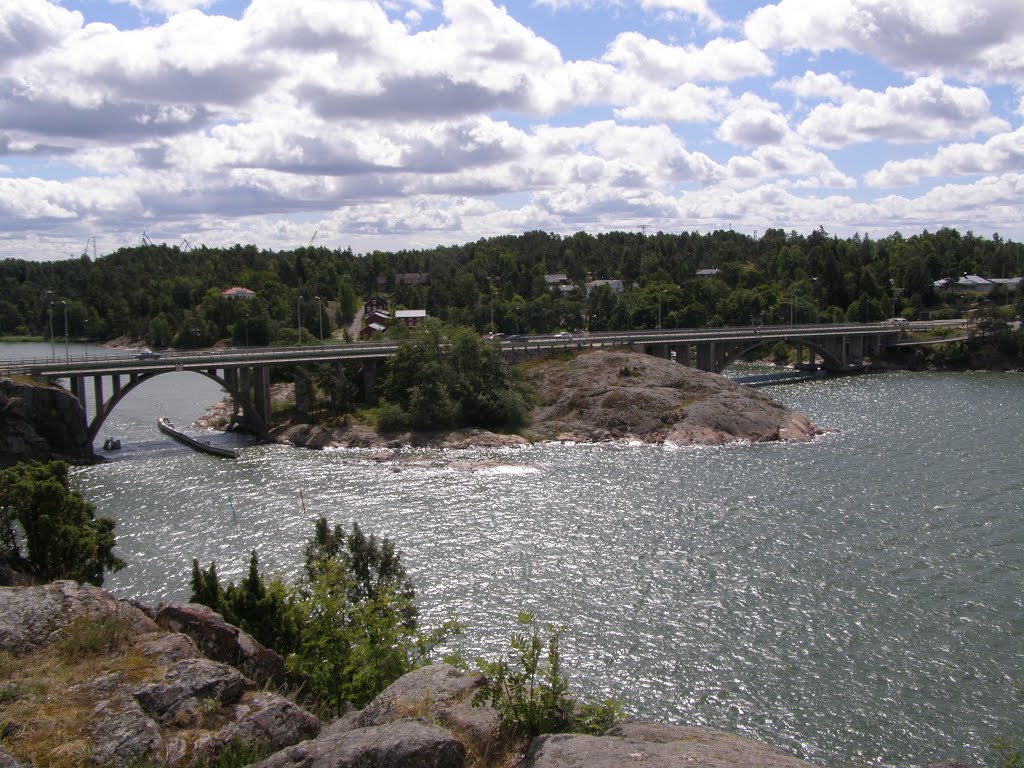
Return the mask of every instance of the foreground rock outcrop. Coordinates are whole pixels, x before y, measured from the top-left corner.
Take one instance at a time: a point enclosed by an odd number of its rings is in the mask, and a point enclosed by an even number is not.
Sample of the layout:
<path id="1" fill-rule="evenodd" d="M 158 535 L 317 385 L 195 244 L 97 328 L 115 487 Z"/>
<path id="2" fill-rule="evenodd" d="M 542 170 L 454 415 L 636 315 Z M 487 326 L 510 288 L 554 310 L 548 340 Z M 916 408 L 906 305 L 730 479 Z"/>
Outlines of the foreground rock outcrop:
<path id="1" fill-rule="evenodd" d="M 0 715 L 6 752 L 0 752 L 0 765 L 38 764 L 97 765 L 112 768 L 145 765 L 179 767 L 214 763 L 228 746 L 238 742 L 271 753 L 316 737 L 322 728 L 318 719 L 285 697 L 264 689 L 234 666 L 207 658 L 188 635 L 162 629 L 143 607 L 116 598 L 101 589 L 64 580 L 41 586 L 0 588 L 0 651 L 7 654 L 0 698 Z M 242 645 L 256 644 L 249 657 L 239 656 L 240 663 L 272 653 L 249 638 Z M 224 620 L 210 611 L 211 624 L 219 628 Z"/>
<path id="2" fill-rule="evenodd" d="M 103 460 L 94 453 L 87 432 L 82 407 L 78 399 L 65 390 L 58 387 L 0 377 L 0 467 L 12 465 L 20 461 L 38 461 L 61 460 L 78 464 L 97 462 Z"/>
<path id="3" fill-rule="evenodd" d="M 600 736 L 570 734 L 544 735 L 528 743 L 502 737 L 497 712 L 488 705 L 473 707 L 472 700 L 484 679 L 442 663 L 420 668 L 394 682 L 362 710 L 349 713 L 326 725 L 288 698 L 260 687 L 236 667 L 203 656 L 202 647 L 245 663 L 262 653 L 213 611 L 176 603 L 159 612 L 112 596 L 101 589 L 66 581 L 41 586 L 0 588 L 0 768 L 29 768 L 34 765 L 189 768 L 215 764 L 230 748 L 258 748 L 256 768 L 616 768 L 639 765 L 663 768 L 810 768 L 814 766 L 779 749 L 744 738 L 707 729 L 645 722 L 623 722 Z M 949 760 L 929 768 L 968 768 Z M 166 629 L 172 623 L 188 630 L 187 634 Z"/>

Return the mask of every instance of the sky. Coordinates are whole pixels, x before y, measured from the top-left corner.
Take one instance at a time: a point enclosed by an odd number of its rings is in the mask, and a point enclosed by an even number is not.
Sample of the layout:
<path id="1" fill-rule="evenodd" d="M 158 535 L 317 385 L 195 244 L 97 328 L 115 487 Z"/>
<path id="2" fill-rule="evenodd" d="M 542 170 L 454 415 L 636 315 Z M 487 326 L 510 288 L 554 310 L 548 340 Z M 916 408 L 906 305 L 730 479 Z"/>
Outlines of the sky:
<path id="1" fill-rule="evenodd" d="M 767 228 L 877 237 L 949 227 L 1024 241 L 1024 15 L 1020 0 L 520 0 L 82 0 L 0 0 L 0 257 L 53 261 L 151 242 L 182 246 L 250 244 L 273 250 L 312 244 L 355 251 L 418 249 L 522 232 L 699 231 L 733 229 L 755 235 Z"/>

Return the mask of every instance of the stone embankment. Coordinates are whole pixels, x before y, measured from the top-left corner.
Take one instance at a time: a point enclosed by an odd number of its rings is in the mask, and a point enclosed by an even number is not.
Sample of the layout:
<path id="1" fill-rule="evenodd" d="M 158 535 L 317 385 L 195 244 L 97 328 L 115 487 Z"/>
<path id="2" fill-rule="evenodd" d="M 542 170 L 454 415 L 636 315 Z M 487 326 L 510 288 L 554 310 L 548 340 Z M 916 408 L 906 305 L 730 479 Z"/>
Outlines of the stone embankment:
<path id="1" fill-rule="evenodd" d="M 43 460 L 62 460 L 77 464 L 94 463 L 102 460 L 93 450 L 88 437 L 82 407 L 77 399 L 63 388 L 0 377 L 0 467 L 13 465 L 19 461 Z"/>

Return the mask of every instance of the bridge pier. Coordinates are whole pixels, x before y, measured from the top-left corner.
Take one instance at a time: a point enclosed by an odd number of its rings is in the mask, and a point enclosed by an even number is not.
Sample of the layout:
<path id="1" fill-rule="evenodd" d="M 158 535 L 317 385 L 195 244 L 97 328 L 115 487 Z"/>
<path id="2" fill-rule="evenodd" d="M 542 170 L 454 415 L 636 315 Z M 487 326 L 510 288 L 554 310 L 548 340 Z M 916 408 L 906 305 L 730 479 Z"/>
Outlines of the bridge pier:
<path id="1" fill-rule="evenodd" d="M 364 402 L 368 405 L 372 405 L 376 404 L 377 400 L 375 389 L 377 380 L 379 373 L 379 360 L 375 359 L 369 359 L 364 362 L 363 376 Z"/>
<path id="2" fill-rule="evenodd" d="M 254 376 L 253 393 L 252 398 L 256 414 L 262 422 L 259 428 L 261 432 L 265 432 L 270 424 L 272 416 L 271 381 L 269 365 L 263 365 L 255 368 L 253 372 Z"/>

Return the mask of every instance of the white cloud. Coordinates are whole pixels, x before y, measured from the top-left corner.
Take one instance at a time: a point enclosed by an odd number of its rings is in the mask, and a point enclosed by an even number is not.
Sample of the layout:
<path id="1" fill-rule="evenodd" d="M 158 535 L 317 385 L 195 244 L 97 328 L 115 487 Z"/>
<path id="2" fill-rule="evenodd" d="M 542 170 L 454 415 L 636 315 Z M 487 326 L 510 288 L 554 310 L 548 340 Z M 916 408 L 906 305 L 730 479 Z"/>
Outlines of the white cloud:
<path id="1" fill-rule="evenodd" d="M 644 87 L 628 106 L 614 109 L 615 114 L 619 119 L 636 121 L 641 120 L 681 123 L 701 123 L 710 121 L 718 117 L 729 100 L 729 91 L 724 88 L 707 88 L 686 83 L 674 89 L 667 89 L 650 86 Z"/>
<path id="2" fill-rule="evenodd" d="M 53 4 L 31 0 L 0 0 L 0 66 L 17 57 L 33 55 L 57 44 L 80 29 L 83 23 L 82 13 L 70 11 Z"/>
<path id="3" fill-rule="evenodd" d="M 792 91 L 800 100 L 826 100 L 836 102 L 841 102 L 854 98 L 857 94 L 857 89 L 845 83 L 835 73 L 815 73 L 808 70 L 804 75 L 775 82 L 774 87 L 783 90 Z"/>
<path id="4" fill-rule="evenodd" d="M 984 143 L 955 144 L 943 147 L 930 157 L 888 162 L 881 169 L 865 174 L 865 182 L 872 187 L 889 187 L 919 184 L 922 178 L 1005 173 L 1009 171 L 1024 171 L 1024 127 L 1014 131 L 994 136 Z"/>
<path id="5" fill-rule="evenodd" d="M 636 32 L 626 32 L 617 36 L 605 52 L 603 60 L 639 74 L 645 78 L 670 86 L 690 82 L 727 82 L 750 76 L 771 74 L 773 65 L 769 58 L 748 41 L 738 41 L 716 38 L 703 47 L 667 45 Z"/>
<path id="6" fill-rule="evenodd" d="M 748 38 L 763 49 L 824 51 L 846 49 L 867 54 L 888 65 L 913 74 L 963 75 L 984 82 L 1021 82 L 1024 77 L 1024 56 L 1020 53 L 1024 38 L 1024 17 L 1018 0 L 979 0 L 969 3 L 958 0 L 782 0 L 757 9 L 746 19 L 745 30 Z"/>
<path id="7" fill-rule="evenodd" d="M 709 29 L 717 29 L 723 26 L 723 22 L 720 18 L 709 6 L 707 0 L 641 0 L 641 6 L 647 12 L 659 12 L 671 19 L 681 16 L 694 16 L 705 24 Z"/>
<path id="8" fill-rule="evenodd" d="M 168 19 L 132 31 L 83 21 L 90 13 L 86 0 L 0 0 L 0 196 L 0 256 L 50 257 L 80 250 L 86 236 L 133 245 L 144 228 L 152 236 L 219 244 L 254 241 L 267 248 L 306 242 L 312 229 L 358 249 L 419 247 L 529 229 L 604 231 L 641 222 L 668 229 L 718 227 L 729 221 L 761 227 L 852 229 L 948 225 L 976 217 L 975 232 L 990 222 L 1003 233 L 1024 227 L 1019 192 L 1024 138 L 996 116 L 1010 89 L 989 91 L 943 80 L 940 70 L 976 71 L 989 55 L 1001 57 L 986 78 L 997 80 L 1016 67 L 1016 21 L 1003 14 L 999 36 L 969 14 L 995 15 L 1000 2 L 954 6 L 939 0 L 932 20 L 918 0 L 839 0 L 802 4 L 783 0 L 748 17 L 749 40 L 731 40 L 710 31 L 727 5 L 696 0 L 647 0 L 643 30 L 665 23 L 646 35 L 617 23 L 600 57 L 566 62 L 557 44 L 569 39 L 553 25 L 546 39 L 490 0 L 253 0 L 238 20 L 164 3 Z M 928 193 L 871 199 L 872 187 L 849 196 L 828 191 L 856 187 L 848 172 L 879 146 L 913 141 L 947 144 L 927 157 L 888 163 L 862 178 L 873 187 L 968 175 L 986 178 Z M 774 77 L 778 48 L 871 50 L 862 28 L 893 18 L 897 28 L 876 30 L 884 39 L 917 34 L 864 72 L 829 72 L 827 56 L 812 65 L 800 53 L 785 64 L 786 79 Z M 925 62 L 936 39 L 949 46 L 949 60 L 916 80 L 882 80 L 891 61 Z M 595 0 L 589 6 L 602 23 L 573 34 L 607 35 L 608 20 L 637 19 L 638 2 Z M 870 77 L 882 83 L 864 91 L 849 84 Z M 685 28 L 697 43 L 669 44 Z M 957 23 L 969 40 L 946 41 Z M 587 20 L 585 5 L 578 2 L 574 20 Z"/>
<path id="9" fill-rule="evenodd" d="M 716 137 L 729 143 L 746 146 L 754 146 L 778 144 L 790 135 L 789 124 L 779 105 L 769 102 L 754 94 L 747 92 L 731 106 L 728 115 L 715 132 Z"/>
<path id="10" fill-rule="evenodd" d="M 961 88 L 950 86 L 935 78 L 919 78 L 910 86 L 888 88 L 882 93 L 862 89 L 848 96 L 842 105 L 823 104 L 814 108 L 798 128 L 798 132 L 812 144 L 829 147 L 841 147 L 849 144 L 881 140 L 895 142 L 935 141 L 1005 130 L 1009 127 L 1005 120 L 991 116 L 989 99 L 985 91 L 975 87 Z"/>

